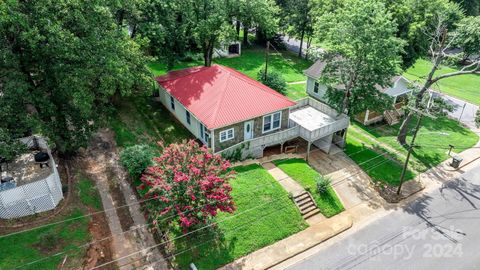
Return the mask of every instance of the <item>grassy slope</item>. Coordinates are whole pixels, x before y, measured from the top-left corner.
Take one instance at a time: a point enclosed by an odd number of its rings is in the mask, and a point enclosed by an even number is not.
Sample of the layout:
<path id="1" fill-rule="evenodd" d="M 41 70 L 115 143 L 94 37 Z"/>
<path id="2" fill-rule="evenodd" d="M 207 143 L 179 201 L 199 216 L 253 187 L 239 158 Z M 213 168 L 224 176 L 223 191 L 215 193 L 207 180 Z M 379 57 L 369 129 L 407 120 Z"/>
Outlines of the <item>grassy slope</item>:
<path id="1" fill-rule="evenodd" d="M 463 75 L 440 80 L 433 88 L 447 94 L 475 104 L 480 105 L 480 93 L 479 89 L 480 83 L 480 75 Z M 406 71 L 404 75 L 409 79 L 414 81 L 416 80 L 423 82 L 425 77 L 431 69 L 432 65 L 431 62 L 420 58 L 414 65 Z M 443 67 L 435 73 L 439 75 L 451 72 L 457 71 L 456 69 L 448 67 Z"/>
<path id="2" fill-rule="evenodd" d="M 312 62 L 299 58 L 295 54 L 288 52 L 283 52 L 281 54 L 274 52 L 270 54 L 269 63 L 269 70 L 280 72 L 287 82 L 305 81 L 306 79 L 302 71 L 306 69 L 312 64 Z M 214 63 L 230 67 L 239 71 L 254 79 L 257 79 L 257 73 L 264 67 L 265 61 L 264 49 L 254 48 L 251 49 L 244 49 L 241 56 L 232 58 L 220 58 L 214 59 Z M 161 62 L 156 62 L 148 64 L 148 66 L 155 76 L 162 75 L 167 73 L 167 69 L 165 64 Z M 173 70 L 189 67 L 203 65 L 203 61 L 191 61 L 189 62 L 179 62 L 174 65 Z"/>
<path id="3" fill-rule="evenodd" d="M 152 101 L 149 97 L 134 97 L 136 99 L 124 100 L 116 106 L 117 112 L 116 117 L 112 118 L 110 124 L 115 132 L 117 145 L 122 147 L 129 146 L 136 144 L 143 143 L 155 145 L 156 142 L 162 140 L 167 144 L 193 138 L 189 131 L 178 122 L 161 103 Z"/>
<path id="4" fill-rule="evenodd" d="M 388 183 L 392 185 L 398 185 L 402 169 L 402 166 L 387 155 L 379 155 L 385 152 L 381 149 L 375 149 L 371 146 L 367 144 L 352 133 L 349 128 L 347 139 L 347 144 L 345 150 L 346 154 L 353 160 L 375 181 L 380 181 Z M 410 170 L 408 170 L 405 179 L 408 180 L 413 179 L 416 175 Z"/>
<path id="5" fill-rule="evenodd" d="M 177 252 L 193 247 L 193 250 L 184 253 L 177 257 L 177 261 L 185 270 L 190 262 L 194 262 L 199 269 L 215 269 L 236 259 L 302 230 L 307 227 L 298 210 L 289 198 L 287 193 L 269 174 L 265 169 L 258 165 L 236 167 L 237 177 L 231 182 L 233 189 L 232 194 L 238 210 L 233 214 L 220 213 L 216 219 L 219 223 L 217 231 L 206 233 L 202 231 L 203 236 L 198 234 L 189 238 L 181 238 L 175 242 Z M 218 241 L 212 241 L 213 237 L 218 237 Z"/>
<path id="6" fill-rule="evenodd" d="M 316 187 L 316 180 L 318 176 L 318 172 L 313 169 L 302 159 L 288 159 L 284 160 L 278 160 L 273 162 L 277 166 L 293 179 L 302 185 L 304 188 L 309 189 L 318 207 L 324 216 L 329 217 L 333 216 L 343 211 L 344 208 L 341 202 L 337 196 L 334 190 L 330 187 L 327 193 L 321 195 L 317 192 Z"/>
<path id="7" fill-rule="evenodd" d="M 77 262 L 82 260 L 84 255 L 85 249 L 80 249 L 74 248 L 90 241 L 90 236 L 88 230 L 88 219 L 83 218 L 11 236 L 0 238 L 0 246 L 3 247 L 0 262 L 0 269 L 9 269 L 55 254 L 59 252 L 68 251 L 68 262 Z M 84 206 L 92 207 L 95 210 L 102 210 L 100 198 L 92 182 L 86 178 L 82 178 L 78 183 L 76 192 Z M 60 261 L 63 259 L 64 255 L 52 257 L 42 262 L 33 264 L 21 269 L 56 269 Z M 86 210 L 78 208 L 71 211 L 71 213 L 52 222 L 73 218 L 86 214 Z"/>
<path id="8" fill-rule="evenodd" d="M 457 151 L 460 152 L 475 145 L 479 138 L 476 134 L 460 125 L 456 121 L 443 117 L 435 119 L 423 118 L 421 127 L 418 133 L 416 141 L 417 148 L 414 149 L 412 156 L 412 168 L 418 172 L 423 172 L 433 166 L 435 166 L 449 158 L 448 153 L 448 145 L 451 144 L 455 146 Z M 377 128 L 375 126 L 367 127 L 356 124 L 361 131 L 373 136 L 379 141 L 389 145 L 393 148 L 405 155 L 408 152 L 396 141 L 396 137 L 400 124 L 393 126 L 389 126 L 385 125 Z M 417 121 L 415 119 L 411 124 L 410 130 L 412 130 Z M 409 135 L 406 142 L 410 142 L 411 138 Z"/>

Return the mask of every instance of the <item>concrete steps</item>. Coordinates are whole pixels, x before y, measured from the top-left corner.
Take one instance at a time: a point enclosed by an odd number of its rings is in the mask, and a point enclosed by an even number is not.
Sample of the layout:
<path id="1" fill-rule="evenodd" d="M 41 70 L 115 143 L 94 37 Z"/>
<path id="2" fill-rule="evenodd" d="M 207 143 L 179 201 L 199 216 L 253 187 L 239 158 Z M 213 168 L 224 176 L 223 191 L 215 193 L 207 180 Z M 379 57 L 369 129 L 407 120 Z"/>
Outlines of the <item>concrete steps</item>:
<path id="1" fill-rule="evenodd" d="M 299 209 L 301 214 L 304 219 L 307 219 L 319 213 L 320 212 L 310 194 L 306 191 L 303 192 L 293 197 L 293 200 L 296 205 Z"/>

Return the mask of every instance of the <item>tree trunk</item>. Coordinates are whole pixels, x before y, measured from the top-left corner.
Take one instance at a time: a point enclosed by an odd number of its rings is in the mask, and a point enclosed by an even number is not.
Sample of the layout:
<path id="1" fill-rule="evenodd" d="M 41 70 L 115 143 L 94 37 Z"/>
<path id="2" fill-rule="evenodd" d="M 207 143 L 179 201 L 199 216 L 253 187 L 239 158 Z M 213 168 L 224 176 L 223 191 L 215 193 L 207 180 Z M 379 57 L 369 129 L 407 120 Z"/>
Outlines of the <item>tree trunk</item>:
<path id="1" fill-rule="evenodd" d="M 208 43 L 204 48 L 204 66 L 209 67 L 211 66 L 212 59 L 213 53 L 213 45 L 210 45 L 214 43 Z"/>
<path id="2" fill-rule="evenodd" d="M 445 43 L 447 34 L 447 30 L 443 30 L 441 34 L 441 38 L 439 47 L 433 55 L 434 56 L 432 68 L 427 77 L 424 85 L 419 92 L 415 95 L 415 109 L 419 109 L 424 95 L 435 81 L 433 77 L 435 73 L 442 61 L 444 57 L 442 53 L 445 47 Z M 413 116 L 413 112 L 411 110 L 402 123 L 397 138 L 398 142 L 402 145 L 406 145 L 406 139 L 408 131 L 408 127 L 411 121 Z"/>
<path id="3" fill-rule="evenodd" d="M 298 56 L 301 57 L 302 57 L 303 42 L 304 38 L 305 30 L 303 29 L 301 34 L 300 45 Z"/>
<path id="4" fill-rule="evenodd" d="M 313 37 L 312 39 L 312 36 L 307 36 L 307 50 L 305 54 L 305 59 L 308 60 L 309 55 L 309 51 Z"/>
<path id="5" fill-rule="evenodd" d="M 239 40 L 240 30 L 241 24 L 239 20 L 237 20 L 236 23 L 236 32 L 237 36 L 236 39 Z"/>
<path id="6" fill-rule="evenodd" d="M 133 39 L 134 38 L 135 38 L 137 31 L 137 23 L 134 23 L 133 27 L 132 28 L 130 37 Z"/>
<path id="7" fill-rule="evenodd" d="M 244 46 L 248 46 L 248 26 L 244 24 L 243 33 L 244 33 L 243 40 L 243 44 Z"/>

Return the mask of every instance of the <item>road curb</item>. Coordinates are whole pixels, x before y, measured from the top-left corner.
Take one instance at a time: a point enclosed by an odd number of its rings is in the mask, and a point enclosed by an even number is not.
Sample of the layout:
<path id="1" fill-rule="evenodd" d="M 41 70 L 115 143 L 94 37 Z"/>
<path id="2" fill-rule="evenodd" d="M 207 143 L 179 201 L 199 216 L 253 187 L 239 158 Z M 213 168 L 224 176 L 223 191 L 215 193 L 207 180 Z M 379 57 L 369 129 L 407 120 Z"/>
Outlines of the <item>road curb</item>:
<path id="1" fill-rule="evenodd" d="M 258 270 L 271 268 L 335 236 L 351 228 L 353 224 L 352 218 L 348 213 L 344 212 L 333 217 L 315 224 L 304 230 L 296 234 L 279 241 L 269 246 L 263 248 L 243 257 L 225 266 L 218 268 L 223 270 L 246 269 Z"/>

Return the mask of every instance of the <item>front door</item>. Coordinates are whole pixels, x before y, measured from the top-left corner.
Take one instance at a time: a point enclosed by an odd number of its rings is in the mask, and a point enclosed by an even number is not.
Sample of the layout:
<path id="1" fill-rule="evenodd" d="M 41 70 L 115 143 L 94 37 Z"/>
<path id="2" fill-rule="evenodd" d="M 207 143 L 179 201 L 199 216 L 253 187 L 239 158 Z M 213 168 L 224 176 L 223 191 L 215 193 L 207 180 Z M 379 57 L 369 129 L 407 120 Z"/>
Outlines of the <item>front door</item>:
<path id="1" fill-rule="evenodd" d="M 252 120 L 253 121 L 248 121 L 244 123 L 244 140 L 249 140 L 253 138 L 253 127 L 254 121 Z"/>

